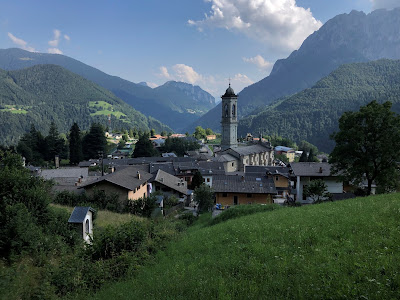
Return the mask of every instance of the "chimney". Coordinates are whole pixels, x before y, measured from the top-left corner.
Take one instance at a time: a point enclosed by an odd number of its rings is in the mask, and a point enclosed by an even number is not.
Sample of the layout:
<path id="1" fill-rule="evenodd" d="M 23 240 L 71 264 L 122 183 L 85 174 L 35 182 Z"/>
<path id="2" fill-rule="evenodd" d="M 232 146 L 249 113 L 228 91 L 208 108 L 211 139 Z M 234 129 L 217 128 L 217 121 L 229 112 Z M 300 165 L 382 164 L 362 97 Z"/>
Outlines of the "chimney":
<path id="1" fill-rule="evenodd" d="M 140 172 L 138 170 L 137 172 L 137 177 L 140 181 L 141 177 Z"/>
<path id="2" fill-rule="evenodd" d="M 323 171 L 322 167 L 319 168 L 319 173 L 322 173 Z"/>
<path id="3" fill-rule="evenodd" d="M 245 177 L 243 176 L 241 176 L 241 181 L 244 182 L 245 181 Z"/>

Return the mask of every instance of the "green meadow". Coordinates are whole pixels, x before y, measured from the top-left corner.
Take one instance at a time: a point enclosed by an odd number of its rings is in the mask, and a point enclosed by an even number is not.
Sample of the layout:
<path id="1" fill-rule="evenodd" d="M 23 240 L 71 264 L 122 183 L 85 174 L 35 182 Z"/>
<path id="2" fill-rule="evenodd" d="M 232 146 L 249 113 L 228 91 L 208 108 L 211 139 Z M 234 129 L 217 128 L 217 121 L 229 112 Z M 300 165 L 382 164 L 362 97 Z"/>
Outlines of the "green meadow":
<path id="1" fill-rule="evenodd" d="M 261 213 L 243 206 L 230 209 L 212 221 L 210 215 L 204 215 L 176 241 L 170 242 L 164 250 L 159 252 L 151 262 L 140 268 L 133 277 L 120 282 L 107 284 L 96 294 L 89 297 L 95 299 L 400 299 L 400 194 L 390 194 L 292 208 L 264 209 Z"/>
<path id="2" fill-rule="evenodd" d="M 114 111 L 113 106 L 113 105 L 108 103 L 104 101 L 89 101 L 89 107 L 92 108 L 96 109 L 96 112 L 94 112 L 90 114 L 91 116 L 104 115 L 112 115 L 116 117 L 117 118 L 121 118 L 121 116 L 126 117 L 126 114 L 123 113 L 119 111 Z"/>
<path id="3" fill-rule="evenodd" d="M 20 105 L 4 105 L 4 108 L 0 109 L 0 111 L 4 111 L 13 113 L 14 114 L 27 114 L 29 109 L 31 108 L 30 106 Z"/>

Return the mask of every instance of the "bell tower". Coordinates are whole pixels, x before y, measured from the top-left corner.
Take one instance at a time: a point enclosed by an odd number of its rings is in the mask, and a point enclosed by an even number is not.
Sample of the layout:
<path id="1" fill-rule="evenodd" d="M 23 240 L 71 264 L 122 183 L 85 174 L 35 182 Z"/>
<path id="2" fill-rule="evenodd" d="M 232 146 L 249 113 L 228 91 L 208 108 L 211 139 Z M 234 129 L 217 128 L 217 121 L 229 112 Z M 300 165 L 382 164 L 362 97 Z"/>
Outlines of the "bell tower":
<path id="1" fill-rule="evenodd" d="M 229 86 L 225 93 L 222 97 L 222 117 L 221 121 L 222 129 L 222 134 L 221 147 L 223 151 L 229 148 L 233 148 L 238 146 L 237 137 L 237 129 L 238 125 L 237 112 L 237 96 L 234 92 L 229 83 Z"/>

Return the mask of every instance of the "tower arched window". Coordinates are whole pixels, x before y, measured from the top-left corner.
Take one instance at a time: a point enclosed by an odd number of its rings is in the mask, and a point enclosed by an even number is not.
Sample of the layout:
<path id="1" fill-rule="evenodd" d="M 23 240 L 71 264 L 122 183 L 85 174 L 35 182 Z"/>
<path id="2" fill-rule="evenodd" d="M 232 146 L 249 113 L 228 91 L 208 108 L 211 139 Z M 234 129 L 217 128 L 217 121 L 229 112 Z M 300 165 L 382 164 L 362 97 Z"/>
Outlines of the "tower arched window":
<path id="1" fill-rule="evenodd" d="M 234 103 L 232 106 L 232 116 L 235 117 L 236 115 L 236 106 Z"/>
<path id="2" fill-rule="evenodd" d="M 225 113 L 225 117 L 228 117 L 229 112 L 228 111 L 228 104 L 225 104 L 225 109 L 224 107 Z"/>

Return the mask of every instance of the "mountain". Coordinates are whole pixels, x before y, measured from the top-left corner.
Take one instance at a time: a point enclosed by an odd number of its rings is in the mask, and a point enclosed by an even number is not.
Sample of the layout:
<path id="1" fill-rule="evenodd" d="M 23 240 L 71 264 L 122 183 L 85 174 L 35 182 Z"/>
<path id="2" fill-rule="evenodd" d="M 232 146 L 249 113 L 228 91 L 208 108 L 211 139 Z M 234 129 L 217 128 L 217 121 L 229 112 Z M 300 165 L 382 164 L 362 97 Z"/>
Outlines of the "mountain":
<path id="1" fill-rule="evenodd" d="M 392 110 L 400 114 L 400 60 L 383 60 L 378 61 L 343 65 L 326 77 L 317 82 L 312 88 L 305 90 L 266 108 L 257 114 L 246 117 L 240 120 L 238 134 L 243 136 L 248 132 L 261 132 L 278 135 L 290 138 L 298 142 L 304 140 L 316 145 L 321 151 L 330 152 L 335 144 L 329 138 L 332 133 L 338 130 L 338 120 L 345 111 L 354 111 L 375 99 L 380 103 L 390 100 L 393 104 Z"/>
<path id="2" fill-rule="evenodd" d="M 320 79 L 333 71 L 343 64 L 357 62 L 365 62 L 383 58 L 400 59 L 400 36 L 398 30 L 400 26 L 400 8 L 388 11 L 384 10 L 376 10 L 367 15 L 363 12 L 353 11 L 349 14 L 341 14 L 326 22 L 320 29 L 309 36 L 298 50 L 294 51 L 289 57 L 276 62 L 270 75 L 240 92 L 238 96 L 238 115 L 242 117 L 248 115 L 259 108 L 272 103 L 277 99 L 290 95 L 312 86 Z M 186 129 L 191 132 L 197 125 L 210 127 L 214 130 L 220 130 L 220 118 L 221 106 L 218 105 Z"/>
<path id="3" fill-rule="evenodd" d="M 0 49 L 0 68 L 7 70 L 16 70 L 29 67 L 40 64 L 51 64 L 58 65 L 87 79 L 107 89 L 145 115 L 155 117 L 175 130 L 181 129 L 188 122 L 192 122 L 197 119 L 206 112 L 215 106 L 215 100 L 211 95 L 197 87 L 182 83 L 171 84 L 167 82 L 163 87 L 153 89 L 143 83 L 137 84 L 123 79 L 116 76 L 111 76 L 97 69 L 87 65 L 79 61 L 66 56 L 57 54 L 35 53 L 15 48 L 10 49 Z M 189 109 L 194 106 L 194 111 Z"/>
<path id="4" fill-rule="evenodd" d="M 108 115 L 111 115 L 111 125 L 116 128 L 123 128 L 136 127 L 146 131 L 152 128 L 158 131 L 171 129 L 153 118 L 145 116 L 107 90 L 90 81 L 59 66 L 53 65 L 37 65 L 29 68 L 15 71 L 5 71 L 0 69 L 0 144 L 12 144 L 17 142 L 22 134 L 29 130 L 30 124 L 34 124 L 43 134 L 47 134 L 51 121 L 55 121 L 60 132 L 68 132 L 73 122 L 77 122 L 81 129 L 88 129 L 92 122 L 99 122 L 107 126 Z"/>

